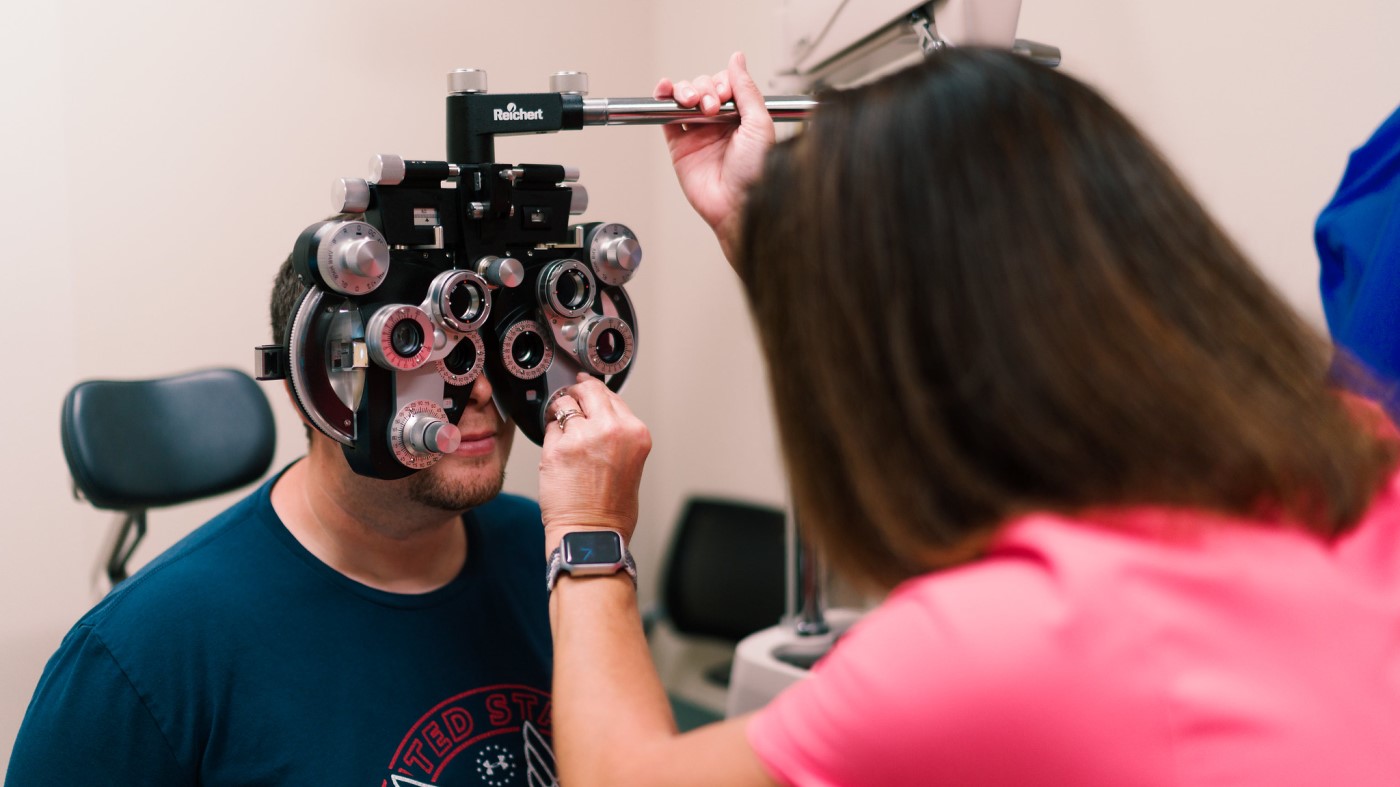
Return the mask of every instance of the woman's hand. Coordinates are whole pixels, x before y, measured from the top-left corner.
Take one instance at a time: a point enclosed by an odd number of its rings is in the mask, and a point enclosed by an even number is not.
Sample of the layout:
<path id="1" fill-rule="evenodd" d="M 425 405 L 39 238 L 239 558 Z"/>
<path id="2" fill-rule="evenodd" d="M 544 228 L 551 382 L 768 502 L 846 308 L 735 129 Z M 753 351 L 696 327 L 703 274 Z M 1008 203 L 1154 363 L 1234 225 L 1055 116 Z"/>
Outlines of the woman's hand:
<path id="1" fill-rule="evenodd" d="M 669 125 L 663 127 L 673 164 L 684 193 L 692 206 L 714 231 L 725 255 L 733 265 L 742 204 L 748 185 L 760 174 L 764 158 L 775 139 L 774 124 L 765 106 L 762 94 L 748 73 L 743 53 L 734 53 L 725 71 L 675 83 L 663 78 L 654 90 L 654 98 L 675 100 L 682 107 L 699 107 L 703 115 L 716 115 L 722 103 L 733 99 L 740 116 L 739 124 L 715 124 Z"/>
<path id="2" fill-rule="evenodd" d="M 638 517 L 638 492 L 643 466 L 651 446 L 649 430 L 617 395 L 595 378 L 580 373 L 579 382 L 553 403 L 543 442 L 540 469 L 540 502 L 546 533 L 546 554 L 550 554 L 565 532 L 604 528 L 621 531 L 625 541 L 629 541 Z M 574 410 L 578 414 L 566 417 L 563 428 L 559 427 L 558 415 Z"/>

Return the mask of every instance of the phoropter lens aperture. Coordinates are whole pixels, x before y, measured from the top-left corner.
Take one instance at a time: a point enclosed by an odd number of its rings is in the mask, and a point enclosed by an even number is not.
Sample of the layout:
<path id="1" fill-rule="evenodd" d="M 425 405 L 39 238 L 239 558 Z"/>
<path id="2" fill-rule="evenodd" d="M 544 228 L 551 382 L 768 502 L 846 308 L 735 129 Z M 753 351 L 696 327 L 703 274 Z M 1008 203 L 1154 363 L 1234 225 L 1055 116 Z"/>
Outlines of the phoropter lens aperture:
<path id="1" fill-rule="evenodd" d="M 449 371 L 456 375 L 462 375 L 472 370 L 477 363 L 478 353 L 477 347 L 472 341 L 462 341 L 445 357 L 444 362 Z"/>
<path id="2" fill-rule="evenodd" d="M 521 320 L 511 325 L 502 336 L 500 360 L 507 370 L 517 378 L 526 380 L 538 377 L 546 372 L 553 361 L 554 347 L 540 325 L 532 320 Z"/>
<path id="3" fill-rule="evenodd" d="M 626 368 L 631 363 L 635 350 L 635 336 L 631 327 L 628 323 L 616 316 L 604 316 L 588 320 L 579 332 L 576 347 L 579 359 L 587 370 L 595 374 L 606 375 L 615 374 Z"/>
<path id="4" fill-rule="evenodd" d="M 457 269 L 440 273 L 429 286 L 427 304 L 433 320 L 445 330 L 458 333 L 469 333 L 478 329 L 488 318 L 491 307 L 491 300 L 488 286 L 484 278 L 473 272 Z"/>
<path id="5" fill-rule="evenodd" d="M 596 285 L 592 272 L 578 260 L 562 259 L 551 263 L 540 273 L 538 289 L 540 303 L 559 315 L 570 318 L 582 316 L 593 305 Z"/>
<path id="6" fill-rule="evenodd" d="M 613 364 L 620 360 L 625 350 L 625 342 L 620 332 L 612 327 L 600 332 L 597 342 L 597 346 L 599 358 L 606 364 Z"/>
<path id="7" fill-rule="evenodd" d="M 520 368 L 529 370 L 534 368 L 541 362 L 544 352 L 544 344 L 543 339 L 538 333 L 528 332 L 519 335 L 513 345 L 511 352 L 512 358 Z"/>
<path id="8" fill-rule="evenodd" d="M 461 386 L 469 385 L 478 378 L 484 369 L 485 351 L 484 343 L 479 333 L 473 332 L 462 336 L 455 347 L 444 357 L 436 362 L 438 371 L 443 380 L 452 385 Z"/>
<path id="9" fill-rule="evenodd" d="M 451 289 L 448 295 L 449 311 L 460 323 L 474 323 L 478 318 L 485 300 L 484 293 L 475 283 L 467 280 L 462 280 Z"/>
<path id="10" fill-rule="evenodd" d="M 579 271 L 571 270 L 565 272 L 560 276 L 555 289 L 558 301 L 572 311 L 583 307 L 587 304 L 591 290 L 590 284 Z"/>
<path id="11" fill-rule="evenodd" d="M 394 352 L 402 358 L 410 358 L 414 356 L 422 349 L 424 337 L 422 329 L 416 321 L 404 319 L 396 323 L 391 330 L 390 342 Z"/>
<path id="12" fill-rule="evenodd" d="M 433 349 L 429 339 L 434 334 L 434 326 L 427 313 L 414 305 L 382 305 L 366 322 L 366 342 L 371 359 L 380 365 L 391 370 L 406 371 L 418 368 L 426 363 Z"/>

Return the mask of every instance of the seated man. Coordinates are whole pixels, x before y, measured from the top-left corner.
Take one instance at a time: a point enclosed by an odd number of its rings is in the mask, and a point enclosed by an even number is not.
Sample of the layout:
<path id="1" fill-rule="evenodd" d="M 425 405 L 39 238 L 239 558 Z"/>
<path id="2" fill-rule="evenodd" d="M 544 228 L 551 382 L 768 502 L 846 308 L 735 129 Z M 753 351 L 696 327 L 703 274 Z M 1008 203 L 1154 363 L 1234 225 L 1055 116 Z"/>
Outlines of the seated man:
<path id="1" fill-rule="evenodd" d="M 114 590 L 74 626 L 44 671 L 14 747 L 5 784 L 314 785 L 554 785 L 550 732 L 551 643 L 543 578 L 543 537 L 537 503 L 500 492 L 515 425 L 501 421 L 483 375 L 458 423 L 463 436 L 460 449 L 430 468 L 396 481 L 356 476 L 336 442 L 311 429 L 308 454 L 168 551 Z M 301 287 L 288 260 L 278 272 L 271 303 L 273 336 L 281 337 Z"/>

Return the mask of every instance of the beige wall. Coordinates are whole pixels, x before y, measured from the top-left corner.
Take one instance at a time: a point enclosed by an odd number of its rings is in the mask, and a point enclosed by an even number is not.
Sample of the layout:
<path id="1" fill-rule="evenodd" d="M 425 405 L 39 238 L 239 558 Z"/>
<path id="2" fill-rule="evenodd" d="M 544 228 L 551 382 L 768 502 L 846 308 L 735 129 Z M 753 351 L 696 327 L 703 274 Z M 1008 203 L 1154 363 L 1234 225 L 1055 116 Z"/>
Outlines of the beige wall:
<path id="1" fill-rule="evenodd" d="M 658 74 L 687 75 L 717 67 L 732 49 L 745 48 L 761 81 L 777 67 L 775 0 L 763 3 L 612 0 L 606 3 L 364 2 L 66 2 L 6 7 L 7 44 L 0 51 L 0 148 L 8 153 L 0 212 L 8 295 L 3 325 L 10 350 L 0 401 L 8 435 L 0 462 L 0 762 L 5 761 L 25 703 L 47 655 L 92 599 L 91 575 L 112 517 L 72 501 L 58 439 L 58 408 L 65 391 L 79 379 L 155 376 L 215 364 L 250 369 L 251 347 L 267 339 L 265 304 L 270 276 L 299 230 L 325 212 L 332 179 L 363 174 L 370 153 L 441 156 L 444 73 L 457 66 L 488 69 L 493 89 L 544 90 L 549 72 L 573 68 L 591 73 L 594 96 L 645 94 Z M 1341 0 L 1337 3 L 1108 0 L 1025 0 L 1021 33 L 1063 46 L 1068 70 L 1101 86 L 1146 128 L 1286 295 L 1313 319 L 1319 317 L 1310 222 L 1334 187 L 1348 152 L 1400 99 L 1400 77 L 1383 36 L 1400 28 L 1400 7 L 1386 0 Z M 632 288 L 642 319 L 641 356 L 626 397 L 653 427 L 656 444 L 644 490 L 639 562 L 654 568 L 681 497 L 697 490 L 781 503 L 783 491 L 761 366 L 737 287 L 675 187 L 656 130 L 630 127 L 500 141 L 500 160 L 575 163 L 593 197 L 589 218 L 623 221 L 639 232 L 648 262 Z M 227 498 L 152 514 L 152 532 L 137 561 L 142 562 L 230 502 Z M 279 466 L 303 450 L 299 426 L 277 388 L 267 388 L 280 419 Z M 537 450 L 520 439 L 507 486 L 531 493 Z"/>
<path id="2" fill-rule="evenodd" d="M 1395 68 L 1394 34 L 1400 27 L 1400 5 L 1390 0 L 1342 0 L 1332 3 L 1267 0 L 1023 0 L 1020 36 L 1053 42 L 1063 47 L 1066 70 L 1098 86 L 1149 133 L 1222 223 L 1288 299 L 1307 316 L 1323 324 L 1316 284 L 1317 265 L 1311 239 L 1313 221 L 1338 184 L 1348 155 L 1400 102 L 1400 71 Z"/>

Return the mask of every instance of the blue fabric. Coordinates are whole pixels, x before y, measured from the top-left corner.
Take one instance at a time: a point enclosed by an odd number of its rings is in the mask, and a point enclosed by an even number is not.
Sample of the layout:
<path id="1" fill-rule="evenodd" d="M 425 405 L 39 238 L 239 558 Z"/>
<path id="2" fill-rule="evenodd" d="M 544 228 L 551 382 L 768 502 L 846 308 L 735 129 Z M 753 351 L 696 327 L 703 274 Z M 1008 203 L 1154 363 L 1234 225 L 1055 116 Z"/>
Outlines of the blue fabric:
<path id="1" fill-rule="evenodd" d="M 1338 190 L 1315 224 L 1315 240 L 1321 263 L 1320 288 L 1328 324 L 1334 342 L 1363 363 L 1377 378 L 1392 415 L 1400 410 L 1400 401 L 1393 392 L 1400 381 L 1400 110 L 1396 110 L 1363 146 L 1353 152 Z"/>
<path id="2" fill-rule="evenodd" d="M 467 565 L 451 584 L 424 595 L 403 595 L 378 591 L 348 579 L 316 559 L 286 530 L 270 505 L 271 482 L 196 531 L 112 592 L 76 624 L 46 667 L 16 742 L 4 784 L 201 785 L 491 785 L 553 784 L 550 721 L 551 646 L 544 586 L 543 535 L 536 503 L 505 494 L 463 516 L 469 544 Z"/>

